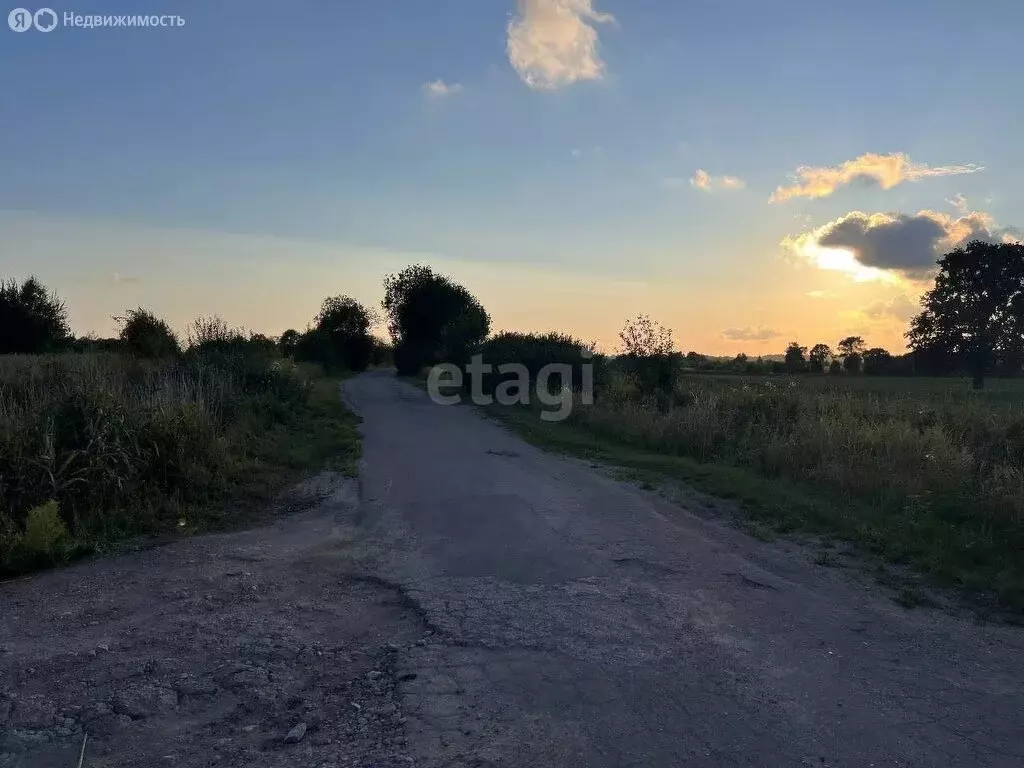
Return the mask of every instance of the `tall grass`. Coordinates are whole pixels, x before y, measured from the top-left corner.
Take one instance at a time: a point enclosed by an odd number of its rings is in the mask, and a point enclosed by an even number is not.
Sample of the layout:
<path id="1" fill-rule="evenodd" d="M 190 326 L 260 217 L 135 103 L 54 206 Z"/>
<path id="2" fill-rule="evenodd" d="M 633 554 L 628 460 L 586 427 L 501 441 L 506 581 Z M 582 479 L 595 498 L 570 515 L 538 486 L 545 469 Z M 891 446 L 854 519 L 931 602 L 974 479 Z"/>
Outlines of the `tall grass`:
<path id="1" fill-rule="evenodd" d="M 159 362 L 103 354 L 0 357 L 0 571 L 17 571 L 32 566 L 37 553 L 25 544 L 27 534 L 45 523 L 54 528 L 53 536 L 66 537 L 69 548 L 84 547 L 132 533 L 176 528 L 185 510 L 226 493 L 250 459 L 262 433 L 298 418 L 307 404 L 311 383 L 290 363 L 268 355 L 222 353 L 196 353 Z"/>
<path id="2" fill-rule="evenodd" d="M 572 422 L 594 434 L 643 449 L 744 468 L 766 477 L 798 481 L 832 500 L 835 512 L 827 520 L 811 521 L 865 544 L 894 561 L 909 563 L 943 580 L 970 588 L 998 591 L 1004 601 L 1024 609 L 1024 409 L 1019 398 L 1015 405 L 998 404 L 948 389 L 928 395 L 894 389 L 884 392 L 781 379 L 685 377 L 668 397 L 645 398 L 632 378 L 615 373 L 606 383 L 595 407 L 579 406 L 573 410 Z"/>

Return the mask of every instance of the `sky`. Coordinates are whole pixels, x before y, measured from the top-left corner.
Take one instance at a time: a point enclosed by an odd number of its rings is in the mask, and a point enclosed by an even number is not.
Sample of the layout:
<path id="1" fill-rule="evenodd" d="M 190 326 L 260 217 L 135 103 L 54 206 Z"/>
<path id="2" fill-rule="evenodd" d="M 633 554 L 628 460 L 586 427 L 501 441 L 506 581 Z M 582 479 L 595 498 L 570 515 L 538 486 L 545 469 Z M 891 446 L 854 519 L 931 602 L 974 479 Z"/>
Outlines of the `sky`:
<path id="1" fill-rule="evenodd" d="M 808 346 L 856 334 L 872 345 L 903 351 L 903 332 L 940 254 L 969 239 L 1016 240 L 1024 226 L 1024 69 L 1018 55 L 1024 5 L 1010 0 L 846 3 L 799 0 L 333 0 L 178 2 L 87 0 L 52 10 L 63 15 L 176 14 L 183 26 L 82 28 L 59 24 L 52 32 L 0 30 L 0 278 L 38 277 L 66 301 L 76 333 L 112 334 L 123 310 L 144 305 L 183 331 L 195 316 L 221 315 L 229 324 L 271 334 L 307 325 L 325 296 L 343 294 L 379 306 L 384 275 L 423 262 L 466 285 L 490 311 L 495 330 L 565 331 L 612 351 L 625 319 L 644 312 L 672 329 L 678 349 L 719 355 L 779 353 L 792 339 Z"/>

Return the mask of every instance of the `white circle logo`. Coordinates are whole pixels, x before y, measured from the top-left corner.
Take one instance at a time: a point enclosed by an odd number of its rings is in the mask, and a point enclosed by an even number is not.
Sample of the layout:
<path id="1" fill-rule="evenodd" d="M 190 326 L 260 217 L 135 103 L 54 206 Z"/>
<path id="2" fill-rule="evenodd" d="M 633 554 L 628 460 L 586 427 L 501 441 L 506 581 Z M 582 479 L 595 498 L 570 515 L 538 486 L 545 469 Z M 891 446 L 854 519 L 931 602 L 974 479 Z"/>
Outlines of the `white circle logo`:
<path id="1" fill-rule="evenodd" d="M 56 27 L 58 22 L 56 13 L 51 8 L 41 8 L 35 12 L 33 19 L 35 27 L 42 32 L 50 32 Z"/>
<path id="2" fill-rule="evenodd" d="M 33 24 L 33 15 L 31 11 L 23 8 L 15 8 L 9 12 L 8 19 L 8 24 L 11 30 L 18 32 L 25 32 L 32 28 Z"/>

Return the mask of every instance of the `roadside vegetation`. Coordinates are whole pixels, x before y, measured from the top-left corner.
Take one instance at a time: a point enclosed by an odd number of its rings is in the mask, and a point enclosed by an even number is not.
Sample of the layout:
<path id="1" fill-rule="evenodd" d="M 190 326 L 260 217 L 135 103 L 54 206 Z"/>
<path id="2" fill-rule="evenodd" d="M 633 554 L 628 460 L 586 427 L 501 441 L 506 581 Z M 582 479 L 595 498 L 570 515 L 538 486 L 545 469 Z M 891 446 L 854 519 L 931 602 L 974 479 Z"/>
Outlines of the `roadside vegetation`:
<path id="1" fill-rule="evenodd" d="M 328 468 L 353 474 L 360 450 L 355 418 L 340 402 L 335 374 L 366 367 L 386 353 L 369 332 L 372 314 L 348 298 L 328 299 L 310 327 L 290 350 L 279 340 L 231 328 L 218 317 L 197 319 L 182 341 L 166 322 L 140 307 L 117 318 L 121 332 L 113 339 L 72 338 L 63 303 L 33 279 L 20 285 L 8 280 L 0 291 L 0 458 L 0 577 L 62 562 L 138 535 L 178 534 L 237 525 L 258 516 L 279 491 L 308 472 Z"/>

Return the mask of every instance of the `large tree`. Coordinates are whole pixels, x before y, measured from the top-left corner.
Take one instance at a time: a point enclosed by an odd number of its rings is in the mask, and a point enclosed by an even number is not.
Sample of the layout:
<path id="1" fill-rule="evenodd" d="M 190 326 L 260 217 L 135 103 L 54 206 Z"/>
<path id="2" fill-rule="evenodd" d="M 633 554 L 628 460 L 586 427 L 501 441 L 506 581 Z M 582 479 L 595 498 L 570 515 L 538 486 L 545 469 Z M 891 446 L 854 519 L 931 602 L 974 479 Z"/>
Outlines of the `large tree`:
<path id="1" fill-rule="evenodd" d="M 71 342 L 72 337 L 64 304 L 56 295 L 51 293 L 33 276 L 19 285 L 15 280 L 0 281 L 0 354 L 20 353 L 25 354 L 45 352 L 63 347 Z"/>
<path id="2" fill-rule="evenodd" d="M 811 370 L 815 372 L 822 373 L 826 370 L 833 356 L 831 348 L 827 344 L 821 343 L 817 343 L 811 349 L 809 355 L 809 362 Z"/>
<path id="3" fill-rule="evenodd" d="M 877 347 L 867 350 L 863 355 L 863 372 L 867 375 L 881 375 L 893 372 L 895 367 L 895 359 L 886 349 Z"/>
<path id="4" fill-rule="evenodd" d="M 373 359 L 374 343 L 370 330 L 377 321 L 377 314 L 350 296 L 337 296 L 325 299 L 310 329 L 296 339 L 289 338 L 288 343 L 294 343 L 294 354 L 297 360 L 321 363 L 328 370 L 343 370 L 362 371 L 369 367 Z"/>
<path id="5" fill-rule="evenodd" d="M 397 274 L 387 276 L 384 281 L 385 295 L 382 305 L 387 316 L 389 331 L 395 344 L 395 361 L 400 374 L 414 374 L 424 367 L 440 362 L 466 363 L 475 348 L 489 335 L 490 318 L 479 301 L 464 287 L 445 276 L 436 274 L 428 265 L 411 265 Z"/>
<path id="6" fill-rule="evenodd" d="M 808 348 L 801 346 L 798 342 L 794 341 L 787 346 L 784 359 L 786 371 L 790 373 L 800 373 L 806 371 L 806 361 L 805 356 Z"/>
<path id="7" fill-rule="evenodd" d="M 837 346 L 839 356 L 842 357 L 844 370 L 849 373 L 859 373 L 861 369 L 862 357 L 866 346 L 863 338 L 859 336 L 849 336 L 839 341 Z"/>
<path id="8" fill-rule="evenodd" d="M 934 287 L 922 297 L 922 312 L 914 318 L 906 335 L 915 354 L 932 358 L 945 358 L 964 368 L 972 375 L 975 388 L 982 388 L 986 374 L 998 362 L 1019 361 L 1024 344 L 1024 244 L 995 243 L 973 241 L 946 254 L 938 263 L 939 268 Z"/>

